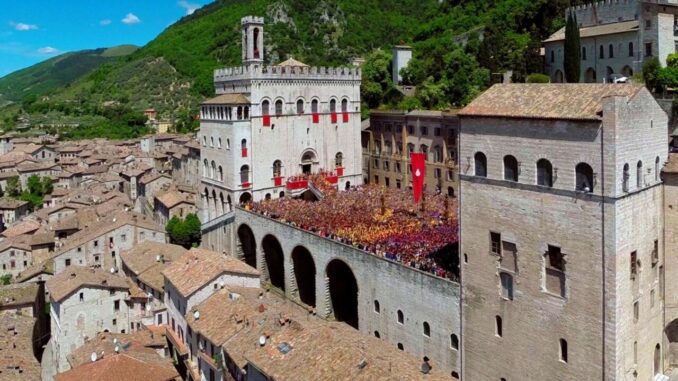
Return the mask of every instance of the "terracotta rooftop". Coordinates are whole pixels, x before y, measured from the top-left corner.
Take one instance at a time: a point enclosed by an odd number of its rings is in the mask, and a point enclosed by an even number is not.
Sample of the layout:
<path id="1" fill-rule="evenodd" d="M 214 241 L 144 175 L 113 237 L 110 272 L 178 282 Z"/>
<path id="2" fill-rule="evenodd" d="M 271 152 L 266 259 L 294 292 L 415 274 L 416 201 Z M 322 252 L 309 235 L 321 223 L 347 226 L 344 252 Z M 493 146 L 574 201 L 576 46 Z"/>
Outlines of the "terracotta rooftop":
<path id="1" fill-rule="evenodd" d="M 77 290 L 84 287 L 128 290 L 128 285 L 125 278 L 111 274 L 100 269 L 90 269 L 79 266 L 70 266 L 47 281 L 46 286 L 51 298 L 55 301 L 60 302 Z"/>
<path id="2" fill-rule="evenodd" d="M 122 353 L 106 356 L 102 359 L 95 362 L 91 362 L 65 372 L 56 375 L 56 381 L 79 381 L 83 380 L 94 381 L 164 381 L 173 380 L 179 377 L 179 374 L 171 363 L 161 363 L 142 359 L 130 353 Z"/>
<path id="3" fill-rule="evenodd" d="M 631 21 L 619 22 L 580 28 L 580 36 L 582 39 L 587 38 L 620 33 L 635 32 L 639 30 L 639 23 L 636 19 Z M 551 42 L 560 41 L 565 39 L 565 26 L 547 38 L 544 42 Z"/>
<path id="4" fill-rule="evenodd" d="M 193 200 L 188 199 L 187 194 L 174 190 L 173 191 L 169 191 L 158 196 L 155 197 L 160 203 L 170 209 L 177 205 L 181 203 L 187 203 L 194 204 Z"/>
<path id="5" fill-rule="evenodd" d="M 7 238 L 15 237 L 21 235 L 33 232 L 39 229 L 40 225 L 38 222 L 30 220 L 25 220 L 13 225 L 1 233 L 1 235 Z"/>
<path id="6" fill-rule="evenodd" d="M 170 244 L 145 241 L 131 250 L 121 253 L 121 257 L 126 266 L 144 283 L 156 290 L 163 292 L 164 278 L 161 272 L 174 261 L 181 257 L 187 250 L 181 246 Z M 155 261 L 158 255 L 164 256 L 160 262 Z"/>
<path id="7" fill-rule="evenodd" d="M 22 272 L 16 276 L 16 282 L 25 282 L 41 274 L 47 274 L 54 275 L 54 264 L 53 260 L 49 259 L 43 262 L 35 263 L 30 266 Z"/>
<path id="8" fill-rule="evenodd" d="M 26 153 L 31 154 L 38 151 L 39 150 L 44 147 L 43 145 L 39 145 L 31 143 L 29 144 L 14 145 L 14 150 Z"/>
<path id="9" fill-rule="evenodd" d="M 285 67 L 306 67 L 310 66 L 293 58 L 290 58 L 286 60 L 276 65 L 276 66 Z"/>
<path id="10" fill-rule="evenodd" d="M 34 318 L 17 314 L 10 313 L 0 314 L 0 381 L 7 381 L 26 380 L 37 381 L 41 380 L 41 369 L 40 364 L 34 356 L 32 339 L 35 322 Z"/>
<path id="11" fill-rule="evenodd" d="M 459 116 L 469 116 L 546 119 L 558 119 L 592 121 L 601 121 L 602 105 L 603 99 L 616 96 L 629 98 L 646 88 L 640 84 L 496 84 L 479 96 L 459 112 Z"/>
<path id="12" fill-rule="evenodd" d="M 0 209 L 15 209 L 25 205 L 29 203 L 28 202 L 8 197 L 4 197 L 0 198 Z"/>
<path id="13" fill-rule="evenodd" d="M 188 297 L 214 279 L 224 273 L 231 273 L 240 274 L 248 276 L 258 276 L 259 272 L 236 258 L 205 249 L 193 248 L 179 258 L 161 272 L 175 287 L 182 296 Z"/>
<path id="14" fill-rule="evenodd" d="M 245 96 L 241 94 L 223 94 L 211 99 L 205 101 L 201 104 L 208 105 L 224 105 L 235 104 L 233 105 L 242 104 L 249 104 L 250 100 Z"/>
<path id="15" fill-rule="evenodd" d="M 18 306 L 35 303 L 40 289 L 37 283 L 18 283 L 20 284 L 15 284 L 0 286 L 0 307 Z"/>

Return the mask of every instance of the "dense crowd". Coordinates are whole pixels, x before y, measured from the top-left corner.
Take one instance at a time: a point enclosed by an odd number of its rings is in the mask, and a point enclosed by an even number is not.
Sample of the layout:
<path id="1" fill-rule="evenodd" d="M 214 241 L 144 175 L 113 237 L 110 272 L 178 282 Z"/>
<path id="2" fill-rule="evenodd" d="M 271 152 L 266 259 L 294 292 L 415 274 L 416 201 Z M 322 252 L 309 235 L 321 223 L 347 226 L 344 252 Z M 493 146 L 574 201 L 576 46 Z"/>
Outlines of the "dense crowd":
<path id="1" fill-rule="evenodd" d="M 454 278 L 452 269 L 437 262 L 434 258 L 437 253 L 458 241 L 458 228 L 456 214 L 456 199 L 439 194 L 425 194 L 423 203 L 415 204 L 410 191 L 383 188 L 378 186 L 363 186 L 344 192 L 329 193 L 322 201 L 311 202 L 290 198 L 259 202 L 247 206 L 253 211 L 328 238 L 333 239 L 365 251 L 442 277 Z"/>

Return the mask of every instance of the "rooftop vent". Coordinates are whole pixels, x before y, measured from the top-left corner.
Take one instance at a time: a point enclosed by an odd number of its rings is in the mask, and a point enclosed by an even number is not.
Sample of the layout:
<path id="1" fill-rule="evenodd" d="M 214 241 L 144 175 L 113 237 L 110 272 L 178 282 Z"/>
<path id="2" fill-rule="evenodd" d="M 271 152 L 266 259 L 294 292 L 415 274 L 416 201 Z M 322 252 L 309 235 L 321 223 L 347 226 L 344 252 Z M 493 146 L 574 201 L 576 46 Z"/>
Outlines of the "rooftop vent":
<path id="1" fill-rule="evenodd" d="M 278 349 L 281 354 L 286 354 L 290 352 L 293 348 L 290 344 L 286 342 L 283 342 L 277 346 Z"/>

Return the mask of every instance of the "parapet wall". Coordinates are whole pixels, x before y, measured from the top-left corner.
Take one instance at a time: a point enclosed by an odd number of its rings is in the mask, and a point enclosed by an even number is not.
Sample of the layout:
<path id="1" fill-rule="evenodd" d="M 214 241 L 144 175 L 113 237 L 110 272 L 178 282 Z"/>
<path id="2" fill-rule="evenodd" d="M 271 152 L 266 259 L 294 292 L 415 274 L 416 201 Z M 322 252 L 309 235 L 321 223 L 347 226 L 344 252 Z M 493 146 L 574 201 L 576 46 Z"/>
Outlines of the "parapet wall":
<path id="1" fill-rule="evenodd" d="M 607 0 L 571 7 L 566 10 L 565 18 L 571 10 L 574 10 L 578 22 L 582 27 L 605 24 L 623 21 L 629 21 L 637 19 L 640 11 L 639 0 Z"/>
<path id="2" fill-rule="evenodd" d="M 260 79 L 268 79 L 272 80 L 277 79 L 318 80 L 361 81 L 361 68 L 337 67 L 317 67 L 295 66 L 241 66 L 214 70 L 214 83 L 229 81 Z"/>

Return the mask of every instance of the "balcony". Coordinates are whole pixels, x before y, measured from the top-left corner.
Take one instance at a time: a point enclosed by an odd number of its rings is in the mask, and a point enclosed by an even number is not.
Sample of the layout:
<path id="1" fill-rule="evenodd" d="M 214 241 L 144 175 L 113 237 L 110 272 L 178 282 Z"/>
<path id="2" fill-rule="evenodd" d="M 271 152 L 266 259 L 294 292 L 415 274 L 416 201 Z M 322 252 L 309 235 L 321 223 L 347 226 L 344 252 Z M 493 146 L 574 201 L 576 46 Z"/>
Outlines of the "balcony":
<path id="1" fill-rule="evenodd" d="M 283 178 L 281 176 L 277 176 L 273 178 L 274 186 L 279 187 L 277 186 L 282 186 L 282 182 Z"/>
<path id="2" fill-rule="evenodd" d="M 286 184 L 287 189 L 290 190 L 297 190 L 304 189 L 308 188 L 308 180 L 306 179 L 302 179 L 292 178 L 294 179 L 289 179 Z"/>

